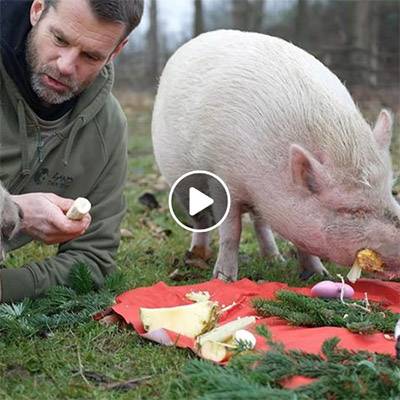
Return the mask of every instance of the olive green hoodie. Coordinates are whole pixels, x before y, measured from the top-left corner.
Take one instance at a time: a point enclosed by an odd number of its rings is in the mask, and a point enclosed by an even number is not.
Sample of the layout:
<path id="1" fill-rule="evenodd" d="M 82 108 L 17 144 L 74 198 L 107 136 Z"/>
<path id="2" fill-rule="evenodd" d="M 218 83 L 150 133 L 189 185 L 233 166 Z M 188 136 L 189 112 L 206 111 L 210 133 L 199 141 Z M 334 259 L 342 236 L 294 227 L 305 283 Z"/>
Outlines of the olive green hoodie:
<path id="1" fill-rule="evenodd" d="M 44 293 L 50 286 L 68 284 L 68 277 L 72 266 L 77 263 L 85 263 L 91 270 L 96 285 L 101 286 L 105 276 L 115 268 L 114 257 L 119 244 L 119 227 L 125 208 L 122 192 L 125 181 L 127 164 L 126 133 L 126 119 L 117 101 L 111 93 L 113 82 L 113 68 L 111 64 L 105 67 L 92 85 L 81 94 L 75 106 L 71 112 L 66 126 L 56 130 L 50 136 L 42 137 L 37 118 L 20 93 L 13 81 L 8 75 L 0 59 L 0 179 L 11 194 L 20 194 L 32 192 L 52 192 L 67 198 L 86 197 L 92 204 L 92 222 L 85 234 L 76 239 L 59 245 L 57 255 L 38 261 L 33 260 L 22 268 L 14 269 L 0 269 L 1 301 L 16 301 L 26 297 L 34 297 Z M 24 235 L 20 235 L 11 242 L 9 247 L 13 249 L 21 246 L 32 239 Z"/>

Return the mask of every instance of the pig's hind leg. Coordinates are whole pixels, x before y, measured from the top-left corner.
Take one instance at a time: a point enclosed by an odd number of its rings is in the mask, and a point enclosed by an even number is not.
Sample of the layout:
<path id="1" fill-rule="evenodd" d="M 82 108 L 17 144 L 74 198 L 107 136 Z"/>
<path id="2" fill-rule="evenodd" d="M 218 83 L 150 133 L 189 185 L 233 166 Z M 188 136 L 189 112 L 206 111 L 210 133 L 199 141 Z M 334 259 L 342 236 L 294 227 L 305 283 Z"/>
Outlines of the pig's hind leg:
<path id="1" fill-rule="evenodd" d="M 313 276 L 314 274 L 318 274 L 324 276 L 330 276 L 329 272 L 323 265 L 321 261 L 318 257 L 311 255 L 298 249 L 297 250 L 298 258 L 300 269 L 300 273 L 299 275 L 302 280 L 306 280 Z"/>
<path id="2" fill-rule="evenodd" d="M 268 225 L 263 222 L 257 216 L 250 212 L 251 217 L 253 222 L 256 235 L 260 248 L 260 252 L 262 257 L 276 259 L 280 261 L 284 261 L 284 259 L 280 253 L 277 245 L 275 241 L 273 233 Z"/>

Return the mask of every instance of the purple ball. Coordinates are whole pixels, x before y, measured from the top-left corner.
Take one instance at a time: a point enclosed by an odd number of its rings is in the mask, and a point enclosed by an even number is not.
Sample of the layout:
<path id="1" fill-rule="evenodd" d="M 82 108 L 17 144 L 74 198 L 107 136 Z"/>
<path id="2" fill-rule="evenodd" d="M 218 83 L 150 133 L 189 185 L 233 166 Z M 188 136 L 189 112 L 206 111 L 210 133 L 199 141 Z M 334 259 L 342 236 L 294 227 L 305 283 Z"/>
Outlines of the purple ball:
<path id="1" fill-rule="evenodd" d="M 340 298 L 340 295 L 342 286 L 342 282 L 335 282 L 327 280 L 326 281 L 322 281 L 313 286 L 311 290 L 311 294 L 313 297 L 328 298 Z M 354 295 L 354 290 L 349 284 L 344 284 L 344 298 L 351 299 Z"/>

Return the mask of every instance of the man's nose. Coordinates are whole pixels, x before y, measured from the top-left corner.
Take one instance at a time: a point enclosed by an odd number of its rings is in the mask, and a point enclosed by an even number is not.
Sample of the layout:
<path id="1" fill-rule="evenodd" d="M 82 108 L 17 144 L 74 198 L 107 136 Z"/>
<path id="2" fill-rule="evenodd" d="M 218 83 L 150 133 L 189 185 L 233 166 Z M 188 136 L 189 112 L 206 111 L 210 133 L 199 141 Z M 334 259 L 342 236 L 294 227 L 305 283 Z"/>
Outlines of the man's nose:
<path id="1" fill-rule="evenodd" d="M 57 66 L 59 71 L 61 75 L 69 76 L 73 74 L 75 72 L 77 59 L 78 54 L 72 49 L 63 49 L 63 50 L 59 55 L 58 59 L 57 60 Z"/>

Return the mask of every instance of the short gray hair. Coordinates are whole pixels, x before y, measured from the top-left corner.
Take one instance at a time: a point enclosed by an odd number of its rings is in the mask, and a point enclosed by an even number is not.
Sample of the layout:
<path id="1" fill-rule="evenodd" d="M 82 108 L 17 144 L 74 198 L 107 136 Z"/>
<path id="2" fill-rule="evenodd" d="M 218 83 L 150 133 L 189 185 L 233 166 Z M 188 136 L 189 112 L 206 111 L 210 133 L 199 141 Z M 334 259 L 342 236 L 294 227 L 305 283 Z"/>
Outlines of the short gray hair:
<path id="1" fill-rule="evenodd" d="M 139 25 L 143 14 L 144 0 L 85 0 L 88 2 L 89 6 L 93 13 L 98 19 L 110 22 L 119 22 L 125 24 L 125 30 L 124 35 L 127 36 Z M 50 6 L 56 8 L 57 3 L 61 0 L 45 0 L 45 9 L 42 17 L 46 14 Z"/>

